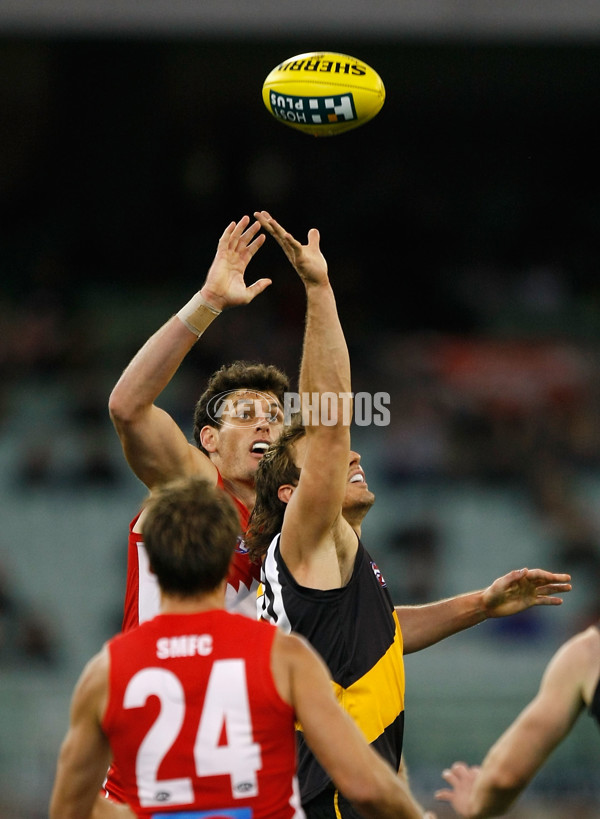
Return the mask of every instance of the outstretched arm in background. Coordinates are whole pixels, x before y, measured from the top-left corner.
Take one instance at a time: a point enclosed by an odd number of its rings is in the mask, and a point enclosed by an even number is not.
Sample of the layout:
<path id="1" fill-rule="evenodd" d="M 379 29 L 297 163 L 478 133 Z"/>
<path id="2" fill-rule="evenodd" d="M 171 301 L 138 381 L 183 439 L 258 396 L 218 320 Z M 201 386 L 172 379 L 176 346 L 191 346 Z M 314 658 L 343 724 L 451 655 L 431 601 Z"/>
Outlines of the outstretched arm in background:
<path id="1" fill-rule="evenodd" d="M 568 734 L 583 709 L 590 704 L 600 673 L 600 633 L 596 627 L 591 627 L 567 641 L 555 654 L 546 668 L 537 695 L 492 747 L 481 765 L 469 767 L 463 762 L 457 762 L 441 774 L 450 787 L 438 790 L 435 795 L 438 800 L 449 802 L 458 815 L 475 819 L 498 816 L 506 812 L 543 765 L 551 753 Z"/>
<path id="2" fill-rule="evenodd" d="M 414 606 L 397 606 L 396 610 L 402 630 L 404 642 L 404 655 L 423 649 L 445 638 L 488 619 L 512 615 L 538 605 L 559 605 L 564 601 L 556 594 L 563 594 L 571 590 L 570 575 L 552 573 L 544 570 L 526 568 L 513 571 L 497 579 L 486 589 L 468 593 L 429 604 Z"/>
<path id="3" fill-rule="evenodd" d="M 149 489 L 168 480 L 193 474 L 203 475 L 208 479 L 215 480 L 215 468 L 206 455 L 188 442 L 186 436 L 171 416 L 153 403 L 169 383 L 184 359 L 202 333 L 223 309 L 249 303 L 271 283 L 269 279 L 261 279 L 247 286 L 244 279 L 246 267 L 265 240 L 264 234 L 257 235 L 260 228 L 259 222 L 250 223 L 249 217 L 245 216 L 238 222 L 231 222 L 219 240 L 215 257 L 200 290 L 177 314 L 170 319 L 145 343 L 126 368 L 113 389 L 109 401 L 109 411 L 127 460 L 134 473 Z"/>

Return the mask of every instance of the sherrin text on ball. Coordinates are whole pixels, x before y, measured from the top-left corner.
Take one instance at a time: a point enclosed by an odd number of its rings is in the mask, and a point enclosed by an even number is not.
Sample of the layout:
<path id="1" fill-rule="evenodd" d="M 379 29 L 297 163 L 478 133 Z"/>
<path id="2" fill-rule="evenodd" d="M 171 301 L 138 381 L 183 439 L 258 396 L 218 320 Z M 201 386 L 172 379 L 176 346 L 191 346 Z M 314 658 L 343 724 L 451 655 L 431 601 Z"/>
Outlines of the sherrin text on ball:
<path id="1" fill-rule="evenodd" d="M 375 70 L 365 63 L 349 55 L 333 52 L 310 52 L 287 59 L 278 65 L 269 73 L 264 82 L 262 92 L 264 104 L 276 120 L 302 132 L 317 136 L 331 136 L 348 131 L 364 124 L 373 118 L 381 109 L 385 100 L 385 89 L 382 79 Z"/>

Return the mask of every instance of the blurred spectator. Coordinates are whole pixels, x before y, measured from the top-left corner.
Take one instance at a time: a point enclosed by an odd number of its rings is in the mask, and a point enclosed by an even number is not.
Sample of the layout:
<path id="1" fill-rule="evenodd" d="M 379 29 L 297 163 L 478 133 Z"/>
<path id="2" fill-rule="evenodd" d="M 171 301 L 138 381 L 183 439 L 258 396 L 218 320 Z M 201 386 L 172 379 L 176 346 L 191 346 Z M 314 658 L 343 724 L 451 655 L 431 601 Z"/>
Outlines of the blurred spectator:
<path id="1" fill-rule="evenodd" d="M 21 598 L 12 586 L 5 570 L 0 566 L 0 667 L 25 666 L 30 667 L 32 662 L 47 667 L 55 667 L 59 662 L 59 647 L 48 620 L 47 614 L 42 615 Z"/>
<path id="2" fill-rule="evenodd" d="M 450 462 L 450 448 L 448 414 L 437 399 L 435 393 L 428 384 L 416 381 L 390 393 L 390 424 L 384 431 L 384 454 L 382 468 L 387 479 L 393 482 L 418 481 L 447 476 Z"/>
<path id="3" fill-rule="evenodd" d="M 394 529 L 389 535 L 385 544 L 388 555 L 385 562 L 391 566 L 390 571 L 386 573 L 386 580 L 391 588 L 395 605 L 416 605 L 432 602 L 438 595 L 439 567 L 441 533 L 438 526 L 432 520 L 418 519 L 411 523 Z"/>

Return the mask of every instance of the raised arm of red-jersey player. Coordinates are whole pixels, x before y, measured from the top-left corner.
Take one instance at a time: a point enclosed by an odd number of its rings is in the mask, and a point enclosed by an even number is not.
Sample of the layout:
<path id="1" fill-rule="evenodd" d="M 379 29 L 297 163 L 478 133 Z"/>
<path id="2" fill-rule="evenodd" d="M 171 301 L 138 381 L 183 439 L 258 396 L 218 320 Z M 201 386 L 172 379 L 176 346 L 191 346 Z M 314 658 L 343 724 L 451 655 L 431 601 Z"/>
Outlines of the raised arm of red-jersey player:
<path id="1" fill-rule="evenodd" d="M 149 489 L 168 480 L 194 474 L 216 480 L 216 470 L 206 455 L 189 442 L 176 421 L 164 410 L 155 405 L 155 401 L 171 381 L 184 359 L 207 327 L 226 308 L 249 303 L 270 284 L 270 279 L 261 279 L 248 286 L 244 280 L 245 268 L 265 240 L 264 234 L 258 234 L 261 225 L 255 221 L 249 226 L 249 219 L 246 215 L 238 222 L 231 222 L 219 240 L 215 257 L 202 287 L 182 309 L 149 338 L 128 365 L 112 390 L 109 401 L 109 412 L 118 435 L 126 458 L 133 472 Z"/>

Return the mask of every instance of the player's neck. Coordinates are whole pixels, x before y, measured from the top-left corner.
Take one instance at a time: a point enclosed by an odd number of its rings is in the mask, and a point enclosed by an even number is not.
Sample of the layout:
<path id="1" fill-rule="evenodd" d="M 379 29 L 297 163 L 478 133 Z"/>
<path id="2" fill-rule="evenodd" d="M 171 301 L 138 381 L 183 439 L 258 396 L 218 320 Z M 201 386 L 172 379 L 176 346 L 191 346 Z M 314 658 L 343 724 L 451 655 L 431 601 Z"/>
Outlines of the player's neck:
<path id="1" fill-rule="evenodd" d="M 228 493 L 232 495 L 244 505 L 251 512 L 254 508 L 256 497 L 256 493 L 254 483 L 251 484 L 245 481 L 237 480 L 229 480 L 222 476 L 223 483 Z"/>
<path id="2" fill-rule="evenodd" d="M 200 613 L 211 610 L 225 608 L 225 594 L 224 587 L 219 587 L 218 589 L 193 596 L 183 596 L 161 593 L 161 601 L 160 610 L 161 614 L 187 614 Z"/>
<path id="3" fill-rule="evenodd" d="M 350 525 L 359 538 L 361 537 L 362 525 L 365 515 L 361 509 L 350 508 L 352 509 L 343 509 L 342 516 Z"/>
<path id="4" fill-rule="evenodd" d="M 350 505 L 343 504 L 342 513 L 343 518 L 348 522 L 360 539 L 361 535 L 363 521 L 373 504 L 374 496 L 372 496 L 363 502 L 354 503 Z"/>

